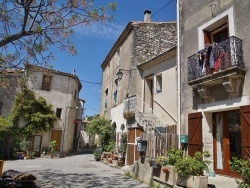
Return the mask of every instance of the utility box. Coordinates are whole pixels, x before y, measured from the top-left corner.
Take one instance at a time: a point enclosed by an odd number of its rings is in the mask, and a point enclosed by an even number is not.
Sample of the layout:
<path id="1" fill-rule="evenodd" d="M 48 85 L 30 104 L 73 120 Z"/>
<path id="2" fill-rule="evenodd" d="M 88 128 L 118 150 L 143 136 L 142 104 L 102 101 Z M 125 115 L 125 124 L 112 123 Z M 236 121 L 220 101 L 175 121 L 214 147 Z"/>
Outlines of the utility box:
<path id="1" fill-rule="evenodd" d="M 145 140 L 137 140 L 137 151 L 144 152 L 146 152 L 147 145 L 147 141 Z"/>
<path id="2" fill-rule="evenodd" d="M 180 143 L 183 144 L 187 144 L 188 142 L 188 135 L 180 135 Z"/>

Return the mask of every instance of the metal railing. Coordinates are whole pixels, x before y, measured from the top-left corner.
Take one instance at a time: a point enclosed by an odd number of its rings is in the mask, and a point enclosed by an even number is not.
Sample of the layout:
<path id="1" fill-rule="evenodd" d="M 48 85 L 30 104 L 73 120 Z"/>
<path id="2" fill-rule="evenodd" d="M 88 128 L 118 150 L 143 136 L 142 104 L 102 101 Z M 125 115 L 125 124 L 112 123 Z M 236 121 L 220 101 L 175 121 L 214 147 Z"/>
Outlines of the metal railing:
<path id="1" fill-rule="evenodd" d="M 133 96 L 124 100 L 124 109 L 123 113 L 134 113 L 135 115 L 135 120 L 143 127 L 145 131 L 150 130 L 154 130 L 159 133 L 161 133 L 165 130 L 167 130 L 163 128 L 167 126 L 166 125 L 162 119 L 158 116 L 155 113 L 150 106 L 145 103 L 142 99 L 137 96 Z"/>
<path id="2" fill-rule="evenodd" d="M 242 44 L 242 40 L 234 36 L 231 37 L 219 43 L 214 44 L 209 46 L 211 47 L 209 53 L 207 47 L 204 49 L 197 52 L 198 53 L 193 55 L 189 57 L 188 58 L 188 81 L 192 81 L 220 71 L 225 70 L 232 67 L 239 67 L 244 69 L 245 65 L 244 66 L 243 55 Z"/>

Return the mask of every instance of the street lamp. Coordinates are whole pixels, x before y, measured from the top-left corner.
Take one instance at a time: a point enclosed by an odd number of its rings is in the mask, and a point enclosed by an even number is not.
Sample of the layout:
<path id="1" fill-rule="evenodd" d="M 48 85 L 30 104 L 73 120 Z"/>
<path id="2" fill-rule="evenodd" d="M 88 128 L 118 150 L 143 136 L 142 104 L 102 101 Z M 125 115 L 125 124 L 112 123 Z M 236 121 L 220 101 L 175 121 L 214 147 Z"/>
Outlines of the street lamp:
<path id="1" fill-rule="evenodd" d="M 127 74 L 131 75 L 131 70 L 119 69 L 116 75 L 118 80 L 121 80 L 123 76 L 123 72 Z"/>

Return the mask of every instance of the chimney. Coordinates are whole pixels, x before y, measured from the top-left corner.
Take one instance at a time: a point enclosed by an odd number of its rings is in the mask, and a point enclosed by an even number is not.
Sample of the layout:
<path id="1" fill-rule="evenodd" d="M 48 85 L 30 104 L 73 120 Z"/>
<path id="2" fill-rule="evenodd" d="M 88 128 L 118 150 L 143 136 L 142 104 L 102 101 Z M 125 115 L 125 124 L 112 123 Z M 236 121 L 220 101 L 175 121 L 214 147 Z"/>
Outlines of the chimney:
<path id="1" fill-rule="evenodd" d="M 149 10 L 145 10 L 144 15 L 144 22 L 149 23 L 150 21 L 151 15 L 151 11 Z"/>

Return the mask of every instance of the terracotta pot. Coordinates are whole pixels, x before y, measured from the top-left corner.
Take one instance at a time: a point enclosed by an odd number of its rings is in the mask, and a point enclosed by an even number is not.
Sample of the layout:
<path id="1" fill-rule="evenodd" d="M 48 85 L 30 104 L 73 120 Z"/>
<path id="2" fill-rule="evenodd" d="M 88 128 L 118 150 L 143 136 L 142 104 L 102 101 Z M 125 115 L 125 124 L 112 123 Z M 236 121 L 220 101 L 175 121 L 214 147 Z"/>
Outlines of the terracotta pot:
<path id="1" fill-rule="evenodd" d="M 169 171 L 167 167 L 165 166 L 163 167 L 162 168 L 162 172 L 164 173 L 168 173 Z"/>

